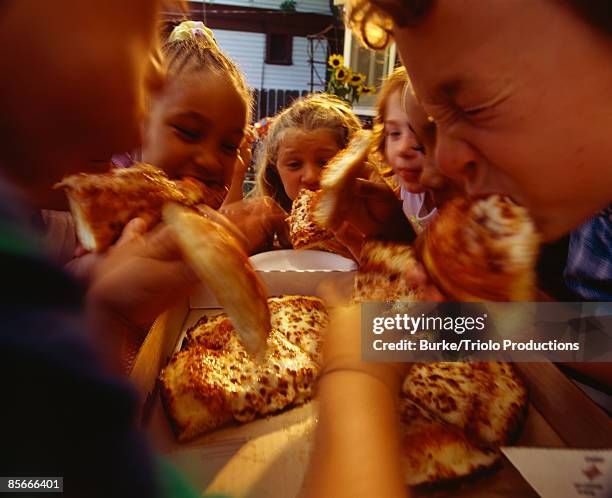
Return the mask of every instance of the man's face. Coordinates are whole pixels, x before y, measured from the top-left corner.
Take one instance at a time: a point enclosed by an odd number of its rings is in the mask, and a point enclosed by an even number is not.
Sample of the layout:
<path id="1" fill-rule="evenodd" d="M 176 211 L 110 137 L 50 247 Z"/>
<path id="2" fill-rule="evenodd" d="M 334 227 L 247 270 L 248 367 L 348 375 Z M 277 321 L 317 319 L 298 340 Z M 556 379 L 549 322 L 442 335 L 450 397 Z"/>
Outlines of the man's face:
<path id="1" fill-rule="evenodd" d="M 418 98 L 437 126 L 436 162 L 444 173 L 460 180 L 470 194 L 500 192 L 508 194 L 529 209 L 545 239 L 553 239 L 574 228 L 612 199 L 612 140 L 608 137 L 612 126 L 612 78 L 611 41 L 594 31 L 567 9 L 552 1 L 517 0 L 485 3 L 481 0 L 455 0 L 451 2 L 436 2 L 428 16 L 415 28 L 395 28 L 394 36 Z"/>

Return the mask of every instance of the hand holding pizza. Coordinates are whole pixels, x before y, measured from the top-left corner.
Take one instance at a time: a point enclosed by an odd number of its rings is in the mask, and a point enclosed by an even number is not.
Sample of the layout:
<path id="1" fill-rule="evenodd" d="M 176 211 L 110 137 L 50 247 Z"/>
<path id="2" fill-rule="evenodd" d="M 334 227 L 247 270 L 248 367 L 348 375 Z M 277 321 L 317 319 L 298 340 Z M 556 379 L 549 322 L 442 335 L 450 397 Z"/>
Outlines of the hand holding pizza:
<path id="1" fill-rule="evenodd" d="M 354 137 L 347 148 L 332 159 L 325 169 L 321 179 L 321 193 L 317 203 L 315 218 L 318 223 L 329 230 L 337 231 L 343 223 L 348 223 L 358 230 L 368 239 L 374 238 L 397 241 L 413 242 L 415 234 L 409 222 L 404 215 L 401 202 L 381 175 L 369 161 L 372 139 L 371 131 L 360 131 Z"/>
<path id="2" fill-rule="evenodd" d="M 156 317 L 191 291 L 199 280 L 184 259 L 170 227 L 165 226 L 157 228 L 146 234 L 141 230 L 133 230 L 128 241 L 111 247 L 107 254 L 96 264 L 91 285 L 87 297 L 88 312 L 94 329 L 98 335 L 98 341 L 114 366 L 126 368 L 134 358 L 139 346 Z M 132 220 L 131 225 L 146 229 L 141 221 Z M 118 359 L 124 365 L 118 365 Z"/>
<path id="3" fill-rule="evenodd" d="M 63 267 L 85 286 L 89 285 L 96 271 L 96 266 L 104 259 L 105 255 L 89 251 L 79 244 L 75 251 L 75 257 Z M 124 228 L 120 237 L 114 245 L 120 246 L 147 232 L 147 226 L 142 218 L 133 218 Z"/>
<path id="4" fill-rule="evenodd" d="M 352 196 L 347 196 L 345 208 L 346 212 L 344 220 L 363 233 L 366 238 L 375 238 L 394 241 L 411 242 L 415 239 L 415 233 L 403 212 L 401 203 L 385 182 L 369 179 L 357 178 L 353 184 L 351 190 Z"/>
<path id="5" fill-rule="evenodd" d="M 291 247 L 289 240 L 289 230 L 286 220 L 289 214 L 272 199 L 268 197 L 257 197 L 259 198 L 248 199 L 225 206 L 219 211 L 239 228 L 248 243 L 246 249 L 248 255 L 271 249 L 276 238 L 281 247 Z"/>

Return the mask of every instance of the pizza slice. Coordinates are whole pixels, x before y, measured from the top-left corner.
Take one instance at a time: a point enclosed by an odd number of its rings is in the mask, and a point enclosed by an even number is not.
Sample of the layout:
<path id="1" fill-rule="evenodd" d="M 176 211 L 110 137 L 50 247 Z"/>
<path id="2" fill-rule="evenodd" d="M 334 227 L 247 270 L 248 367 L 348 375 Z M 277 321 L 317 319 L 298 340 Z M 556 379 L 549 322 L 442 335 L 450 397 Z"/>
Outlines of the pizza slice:
<path id="1" fill-rule="evenodd" d="M 539 238 L 526 209 L 515 204 L 508 198 L 497 194 L 488 197 L 472 199 L 459 198 L 452 201 L 442 208 L 440 214 L 429 226 L 424 239 L 422 259 L 431 277 L 447 296 L 458 301 L 528 301 L 533 299 L 535 292 L 535 268 L 538 252 Z"/>
<path id="2" fill-rule="evenodd" d="M 348 258 L 352 258 L 350 251 L 341 243 L 336 239 L 334 233 L 320 225 L 315 218 L 314 213 L 321 191 L 313 191 L 306 189 L 302 189 L 293 201 L 291 213 L 288 219 L 290 241 L 294 249 L 302 249 L 321 250 L 341 255 Z"/>
<path id="3" fill-rule="evenodd" d="M 322 360 L 323 335 L 328 323 L 328 314 L 325 305 L 321 299 L 313 296 L 287 295 L 268 298 L 268 305 L 270 312 L 272 329 L 279 332 L 290 342 L 306 353 L 316 362 L 320 364 Z M 223 314 L 211 316 L 203 316 L 198 323 L 189 329 L 183 342 L 183 350 L 199 343 L 210 349 L 222 349 L 227 348 L 231 338 L 235 332 L 227 315 Z"/>
<path id="4" fill-rule="evenodd" d="M 129 168 L 115 168 L 106 173 L 96 174 L 79 173 L 66 178 L 54 187 L 65 190 L 75 222 L 78 239 L 85 249 L 95 252 L 103 252 L 118 239 L 125 225 L 133 218 L 140 217 L 151 227 L 161 219 L 162 206 L 167 202 L 189 203 L 188 199 L 161 170 L 145 164 L 139 164 Z"/>
<path id="5" fill-rule="evenodd" d="M 415 253 L 411 246 L 400 243 L 370 240 L 364 243 L 361 253 L 359 267 L 354 284 L 353 298 L 354 302 L 377 301 L 413 301 L 436 300 L 436 295 L 427 277 L 415 258 Z"/>
<path id="6" fill-rule="evenodd" d="M 315 379 L 319 371 L 319 366 L 308 354 L 292 343 L 279 330 L 273 330 L 267 340 L 265 356 L 261 362 L 255 362 L 246 351 L 226 316 L 220 315 L 197 325 L 191 336 L 181 351 L 176 354 L 160 374 L 161 394 L 163 403 L 178 440 L 184 442 L 234 421 L 245 422 L 303 403 L 311 397 Z"/>
<path id="7" fill-rule="evenodd" d="M 270 316 L 266 298 L 267 292 L 248 259 L 243 247 L 233 234 L 223 226 L 191 209 L 177 204 L 165 204 L 163 211 L 164 222 L 173 227 L 179 244 L 188 262 L 200 279 L 210 287 L 220 304 L 228 314 L 246 349 L 253 355 L 260 354 L 265 345 L 265 341 L 271 329 Z"/>
<path id="8" fill-rule="evenodd" d="M 333 238 L 334 234 L 319 224 L 314 217 L 314 210 L 321 194 L 320 190 L 316 192 L 308 189 L 301 189 L 292 204 L 291 213 L 288 220 L 290 240 L 294 249 L 308 249 L 321 242 L 329 240 Z"/>
<path id="9" fill-rule="evenodd" d="M 95 252 L 103 252 L 117 240 L 126 224 L 133 218 L 140 217 L 151 227 L 160 221 L 162 208 L 166 202 L 174 202 L 187 205 L 206 204 L 216 209 L 221 205 L 227 193 L 227 187 L 216 185 L 207 185 L 194 178 L 188 177 L 175 181 L 170 180 L 162 170 L 143 163 L 138 163 L 128 168 L 115 168 L 105 173 L 96 174 L 80 173 L 67 177 L 54 187 L 65 190 L 75 222 L 79 242 L 85 249 Z"/>
<path id="10" fill-rule="evenodd" d="M 500 454 L 498 450 L 492 449 L 482 449 L 472 444 L 461 431 L 441 421 L 409 399 L 401 397 L 399 402 L 401 423 L 400 428 L 402 440 L 402 461 L 406 483 L 411 486 L 425 485 L 467 477 L 494 467 L 500 462 Z"/>
<path id="11" fill-rule="evenodd" d="M 405 379 L 402 390 L 405 396 L 423 407 L 438 418 L 464 432 L 469 440 L 483 447 L 495 447 L 509 443 L 518 432 L 525 419 L 528 401 L 525 385 L 509 363 L 489 362 L 436 362 L 415 364 Z"/>

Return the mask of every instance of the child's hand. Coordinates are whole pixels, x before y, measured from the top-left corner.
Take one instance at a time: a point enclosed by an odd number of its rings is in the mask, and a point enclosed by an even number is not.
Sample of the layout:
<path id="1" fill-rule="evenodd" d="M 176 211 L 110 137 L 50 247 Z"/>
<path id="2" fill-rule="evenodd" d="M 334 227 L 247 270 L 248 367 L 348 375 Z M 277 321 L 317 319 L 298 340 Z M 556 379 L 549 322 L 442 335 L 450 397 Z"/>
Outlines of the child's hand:
<path id="1" fill-rule="evenodd" d="M 344 221 L 348 223 L 361 232 L 365 238 L 379 238 L 387 240 L 412 242 L 416 236 L 409 222 L 404 215 L 401 202 L 385 183 L 358 178 L 354 184 L 349 206 L 342 207 L 347 214 Z"/>
<path id="2" fill-rule="evenodd" d="M 255 135 L 251 127 L 247 128 L 247 129 L 239 150 L 238 156 L 235 162 L 231 177 L 229 181 L 229 191 L 224 201 L 224 205 L 228 205 L 234 202 L 240 201 L 243 197 L 243 185 L 245 177 L 252 160 L 252 147 L 255 140 Z"/>
<path id="3" fill-rule="evenodd" d="M 240 229 L 248 243 L 246 248 L 248 255 L 271 249 L 276 236 L 282 247 L 291 247 L 288 235 L 289 231 L 287 221 L 288 213 L 269 197 L 258 197 L 222 206 L 220 212 L 236 225 Z"/>
<path id="4" fill-rule="evenodd" d="M 97 264 L 107 255 L 90 252 L 79 244 L 75 250 L 75 257 L 63 267 L 85 286 L 89 285 L 96 270 Z M 146 224 L 141 218 L 136 218 L 130 222 L 125 226 L 121 235 L 114 246 L 120 246 L 143 234 L 148 230 Z"/>
<path id="5" fill-rule="evenodd" d="M 97 333 L 97 340 L 115 367 L 119 361 L 125 366 L 131 362 L 149 328 L 157 316 L 181 299 L 186 297 L 198 282 L 198 278 L 183 259 L 182 254 L 170 227 L 161 226 L 146 234 L 142 234 L 143 221 L 132 220 L 131 226 L 134 230 L 130 232 L 131 239 L 114 246 L 100 260 L 96 265 L 87 299 L 89 314 L 93 326 Z"/>
<path id="6" fill-rule="evenodd" d="M 335 238 L 347 248 L 355 260 L 359 263 L 361 253 L 361 249 L 366 239 L 365 234 L 348 222 L 344 222 L 340 227 L 340 228 L 334 231 Z"/>

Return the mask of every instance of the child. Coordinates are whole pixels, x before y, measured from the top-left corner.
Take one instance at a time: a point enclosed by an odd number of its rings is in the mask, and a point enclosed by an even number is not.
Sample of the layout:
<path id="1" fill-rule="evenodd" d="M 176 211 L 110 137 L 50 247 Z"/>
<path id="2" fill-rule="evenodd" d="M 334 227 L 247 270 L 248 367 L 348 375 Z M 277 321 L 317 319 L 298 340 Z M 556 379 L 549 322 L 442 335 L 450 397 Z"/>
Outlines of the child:
<path id="1" fill-rule="evenodd" d="M 230 186 L 233 182 L 241 188 L 245 168 L 235 166 L 240 159 L 239 151 L 244 140 L 251 109 L 251 95 L 243 75 L 234 63 L 219 48 L 210 31 L 200 22 L 184 21 L 175 27 L 162 48 L 165 59 L 166 83 L 162 91 L 151 98 L 144 122 L 142 160 L 163 170 L 173 179 L 191 177 L 210 185 Z M 232 176 L 236 169 L 238 178 Z M 249 152 L 245 146 L 242 152 Z M 234 194 L 232 200 L 238 200 Z"/>
<path id="2" fill-rule="evenodd" d="M 400 196 L 404 213 L 418 234 L 422 231 L 435 214 L 435 208 L 431 204 L 431 198 L 420 181 L 424 160 L 422 149 L 417 142 L 410 127 L 404 107 L 404 96 L 409 86 L 408 78 L 404 67 L 399 67 L 385 81 L 382 86 L 377 103 L 377 115 L 375 119 L 375 130 L 377 137 L 379 151 L 392 169 L 400 186 Z"/>
<path id="3" fill-rule="evenodd" d="M 136 154 L 120 154 L 113 156 L 113 163 L 120 167 L 128 167 L 137 159 L 163 169 L 171 179 L 193 178 L 206 185 L 229 189 L 224 202 L 229 203 L 242 199 L 242 185 L 250 157 L 251 133 L 247 130 L 251 109 L 251 95 L 243 75 L 234 63 L 219 49 L 210 30 L 202 22 L 184 21 L 175 27 L 162 47 L 162 62 L 166 81 L 162 89 L 150 95 L 143 125 L 143 146 Z M 73 260 L 75 245 L 74 225 L 68 213 L 46 212 L 47 240 L 53 253 L 62 254 L 56 261 L 67 265 L 67 269 L 83 282 L 88 282 L 97 257 L 87 254 Z M 56 236 L 50 236 L 53 229 Z"/>
<path id="4" fill-rule="evenodd" d="M 414 95 L 405 68 L 399 66 L 383 84 L 377 104 L 376 131 L 380 151 L 394 171 L 399 184 L 404 213 L 417 233 L 421 233 L 437 214 L 437 208 L 444 202 L 457 193 L 457 188 L 437 171 L 431 147 L 426 155 L 425 143 L 435 144 L 435 124 L 427 120 L 424 112 Z"/>
<path id="5" fill-rule="evenodd" d="M 259 151 L 256 166 L 257 172 L 254 196 L 269 196 L 278 202 L 282 208 L 289 212 L 294 199 L 302 188 L 317 190 L 322 170 L 335 155 L 347 146 L 352 137 L 361 127 L 359 120 L 344 102 L 327 94 L 313 94 L 297 100 L 289 107 L 276 116 Z"/>

